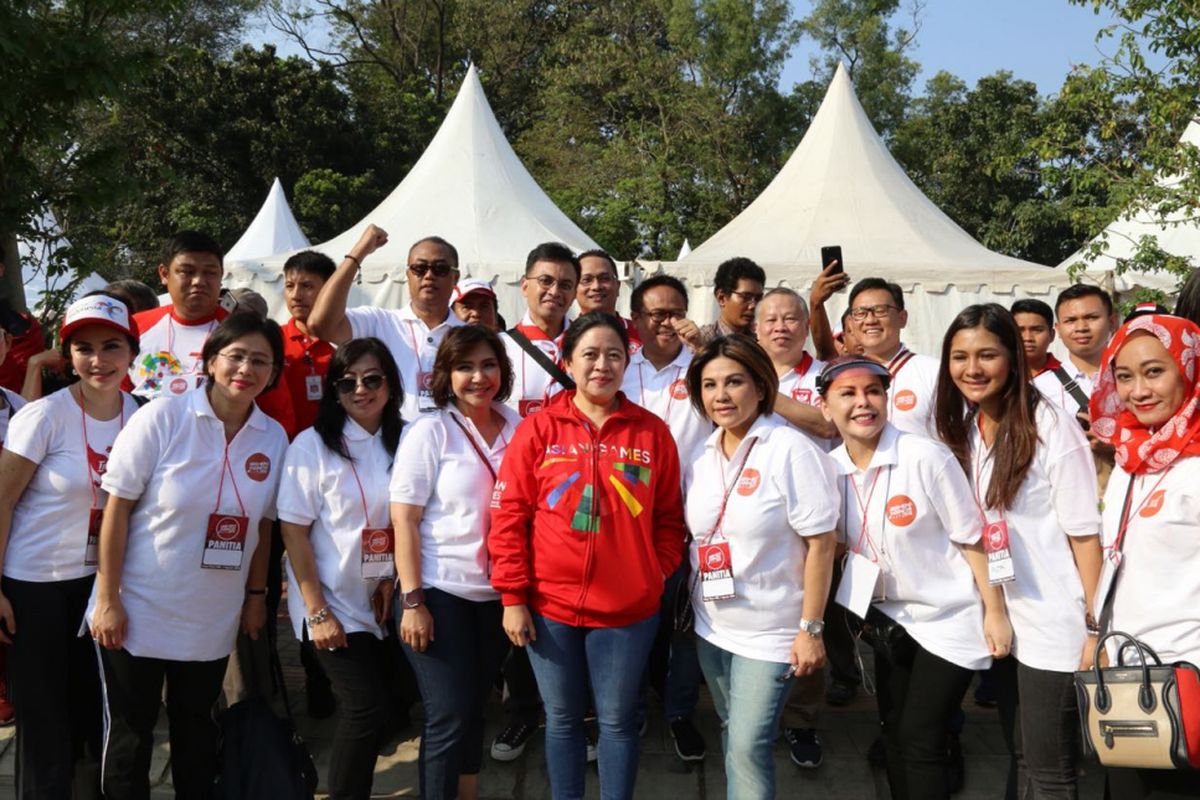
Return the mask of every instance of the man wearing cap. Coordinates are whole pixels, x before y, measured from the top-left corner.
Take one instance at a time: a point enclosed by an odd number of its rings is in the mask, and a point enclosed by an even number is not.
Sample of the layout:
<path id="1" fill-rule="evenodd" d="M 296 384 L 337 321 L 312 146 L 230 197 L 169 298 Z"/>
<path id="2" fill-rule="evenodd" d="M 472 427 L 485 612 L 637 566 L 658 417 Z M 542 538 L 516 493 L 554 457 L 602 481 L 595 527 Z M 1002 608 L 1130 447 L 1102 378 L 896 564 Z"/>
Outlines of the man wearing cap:
<path id="1" fill-rule="evenodd" d="M 464 323 L 450 311 L 450 299 L 458 277 L 458 252 L 450 243 L 437 236 L 424 237 L 410 247 L 407 257 L 407 280 L 411 299 L 408 306 L 398 311 L 367 306 L 346 309 L 349 292 L 364 259 L 387 243 L 387 233 L 375 225 L 368 225 L 358 241 L 345 256 L 333 275 L 319 292 L 308 319 L 308 329 L 317 337 L 339 346 L 352 338 L 375 337 L 383 341 L 395 358 L 403 384 L 404 396 L 401 414 L 406 421 L 413 421 L 422 413 L 436 410 L 432 390 L 432 370 L 438 347 L 447 331 Z"/>
<path id="2" fill-rule="evenodd" d="M 452 310 L 456 317 L 466 324 L 478 324 L 494 331 L 503 330 L 498 311 L 498 304 L 495 292 L 489 282 L 478 278 L 469 278 L 460 281 L 455 287 L 452 297 Z"/>
<path id="3" fill-rule="evenodd" d="M 578 257 L 580 264 L 580 279 L 576 294 L 576 301 L 582 315 L 594 311 L 602 311 L 618 318 L 624 326 L 630 338 L 630 351 L 632 355 L 640 346 L 637 326 L 619 314 L 616 308 L 620 287 L 620 278 L 615 261 L 606 251 L 597 248 L 580 253 Z"/>

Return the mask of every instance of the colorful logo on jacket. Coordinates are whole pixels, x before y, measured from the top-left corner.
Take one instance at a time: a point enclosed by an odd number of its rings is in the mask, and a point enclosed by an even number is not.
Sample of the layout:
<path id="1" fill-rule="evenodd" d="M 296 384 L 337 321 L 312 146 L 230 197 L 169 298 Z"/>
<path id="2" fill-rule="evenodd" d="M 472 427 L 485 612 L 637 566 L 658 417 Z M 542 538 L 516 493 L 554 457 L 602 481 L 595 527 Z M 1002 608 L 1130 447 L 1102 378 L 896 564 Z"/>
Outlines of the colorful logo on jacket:
<path id="1" fill-rule="evenodd" d="M 134 383 L 136 387 L 155 392 L 162 391 L 166 380 L 171 377 L 181 375 L 184 370 L 181 362 L 169 351 L 160 351 L 153 353 L 148 353 L 137 362 L 137 379 Z"/>
<path id="2" fill-rule="evenodd" d="M 605 515 L 597 501 L 595 485 L 582 481 L 582 470 L 573 470 L 550 491 L 546 501 L 550 508 L 558 508 L 560 504 L 566 504 L 566 508 L 571 510 L 571 528 L 585 533 L 601 533 L 601 518 Z M 607 471 L 607 481 L 631 517 L 635 519 L 644 511 L 643 502 L 636 497 L 638 493 L 648 492 L 652 471 L 650 467 L 625 461 L 615 461 L 608 465 L 601 465 L 601 472 Z M 559 458 L 551 457 L 542 463 L 541 468 L 546 469 L 558 464 L 577 463 L 575 458 Z"/>

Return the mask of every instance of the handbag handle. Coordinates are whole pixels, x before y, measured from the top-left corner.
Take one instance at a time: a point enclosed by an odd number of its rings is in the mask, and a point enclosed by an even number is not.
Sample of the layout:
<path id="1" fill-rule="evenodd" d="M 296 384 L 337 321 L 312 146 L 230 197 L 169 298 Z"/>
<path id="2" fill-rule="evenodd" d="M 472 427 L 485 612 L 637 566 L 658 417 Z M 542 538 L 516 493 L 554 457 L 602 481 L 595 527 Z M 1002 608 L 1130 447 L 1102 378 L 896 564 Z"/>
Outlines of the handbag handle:
<path id="1" fill-rule="evenodd" d="M 1137 649 L 1141 658 L 1142 685 L 1139 690 L 1138 702 L 1142 711 L 1149 714 L 1155 709 L 1156 701 L 1150 683 L 1151 658 L 1155 666 L 1161 666 L 1161 660 L 1155 651 L 1147 645 L 1128 634 L 1118 631 L 1113 631 L 1106 634 L 1098 641 L 1094 652 L 1093 669 L 1097 685 L 1096 694 L 1096 708 L 1104 714 L 1109 709 L 1111 700 L 1109 691 L 1104 683 L 1103 671 L 1100 666 L 1100 656 L 1105 643 L 1110 639 L 1121 638 L 1134 645 Z M 1123 653 L 1124 645 L 1118 649 L 1117 667 L 1124 667 Z"/>

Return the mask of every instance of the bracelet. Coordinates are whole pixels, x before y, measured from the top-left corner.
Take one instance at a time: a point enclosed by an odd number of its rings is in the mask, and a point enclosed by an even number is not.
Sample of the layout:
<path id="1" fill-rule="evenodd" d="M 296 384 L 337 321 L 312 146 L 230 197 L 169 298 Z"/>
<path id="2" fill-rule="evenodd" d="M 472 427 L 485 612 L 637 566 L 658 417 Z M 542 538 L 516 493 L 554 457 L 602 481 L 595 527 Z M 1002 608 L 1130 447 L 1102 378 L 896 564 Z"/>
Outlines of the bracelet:
<path id="1" fill-rule="evenodd" d="M 1086 632 L 1090 635 L 1096 636 L 1100 635 L 1101 631 L 1100 627 L 1091 613 L 1087 613 L 1085 619 L 1085 624 Z"/>
<path id="2" fill-rule="evenodd" d="M 245 592 L 247 595 L 256 596 L 265 596 L 267 591 L 264 587 L 264 589 L 246 589 Z"/>
<path id="3" fill-rule="evenodd" d="M 357 268 L 361 268 L 361 260 L 358 258 L 350 254 L 343 255 L 343 260 L 350 260 L 354 262 Z"/>
<path id="4" fill-rule="evenodd" d="M 330 616 L 330 610 L 328 605 L 326 605 L 313 614 L 305 618 L 306 624 L 310 627 L 321 623 L 327 620 Z"/>

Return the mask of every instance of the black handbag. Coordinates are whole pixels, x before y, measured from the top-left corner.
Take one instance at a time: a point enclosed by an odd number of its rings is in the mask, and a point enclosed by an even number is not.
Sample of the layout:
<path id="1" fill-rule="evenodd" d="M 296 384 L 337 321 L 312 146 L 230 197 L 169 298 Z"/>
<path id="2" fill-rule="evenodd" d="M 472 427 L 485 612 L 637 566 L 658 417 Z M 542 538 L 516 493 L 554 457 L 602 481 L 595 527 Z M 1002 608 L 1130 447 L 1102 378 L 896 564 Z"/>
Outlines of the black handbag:
<path id="1" fill-rule="evenodd" d="M 865 621 L 848 612 L 847 617 L 859 623 L 858 635 L 871 646 L 874 651 L 892 664 L 901 665 L 912 665 L 917 651 L 916 643 L 901 624 L 896 622 L 872 605 L 869 609 Z"/>

